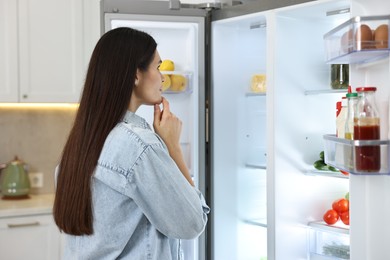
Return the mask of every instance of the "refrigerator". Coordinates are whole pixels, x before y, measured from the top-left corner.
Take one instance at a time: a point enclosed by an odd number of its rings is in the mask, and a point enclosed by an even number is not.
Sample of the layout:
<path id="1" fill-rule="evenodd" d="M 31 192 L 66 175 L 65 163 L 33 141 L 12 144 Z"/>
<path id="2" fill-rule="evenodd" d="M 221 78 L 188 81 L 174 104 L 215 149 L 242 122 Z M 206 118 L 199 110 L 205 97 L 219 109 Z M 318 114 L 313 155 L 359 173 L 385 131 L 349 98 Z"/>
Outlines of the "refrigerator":
<path id="1" fill-rule="evenodd" d="M 330 87 L 330 64 L 340 62 L 327 56 L 330 51 L 341 46 L 326 47 L 327 34 L 356 16 L 385 16 L 389 14 L 390 3 L 382 0 L 366 1 L 362 0 L 274 1 L 269 0 L 248 2 L 244 4 L 215 2 L 195 4 L 176 1 L 145 1 L 101 0 L 101 23 L 102 33 L 117 27 L 126 26 L 146 31 L 156 39 L 161 58 L 175 61 L 175 70 L 163 74 L 185 76 L 187 86 L 180 91 L 169 89 L 162 94 L 170 101 L 172 111 L 184 122 L 181 141 L 187 164 L 197 187 L 201 190 L 211 208 L 207 230 L 197 239 L 182 242 L 185 260 L 209 259 L 213 260 L 290 259 L 390 259 L 390 252 L 387 248 L 390 234 L 386 221 L 390 216 L 390 173 L 385 166 L 379 173 L 369 175 L 351 172 L 348 177 L 338 173 L 316 171 L 313 164 L 325 149 L 325 159 L 330 165 L 341 166 L 332 160 L 334 141 L 329 141 L 325 136 L 334 135 L 336 130 L 335 104 L 346 94 L 346 90 L 335 90 Z M 362 58 L 348 59 L 355 53 L 347 53 L 341 61 L 349 64 L 351 85 L 353 89 L 359 86 L 375 85 L 378 89 L 377 98 L 381 115 L 382 162 L 389 161 L 388 141 L 389 93 L 390 76 L 389 65 L 389 49 L 385 48 L 379 52 L 356 51 L 358 56 L 370 55 L 378 58 L 373 61 Z M 334 200 L 343 196 L 350 191 L 350 225 L 327 225 L 321 219 Z M 153 108 L 141 107 L 138 113 L 152 123 Z"/>

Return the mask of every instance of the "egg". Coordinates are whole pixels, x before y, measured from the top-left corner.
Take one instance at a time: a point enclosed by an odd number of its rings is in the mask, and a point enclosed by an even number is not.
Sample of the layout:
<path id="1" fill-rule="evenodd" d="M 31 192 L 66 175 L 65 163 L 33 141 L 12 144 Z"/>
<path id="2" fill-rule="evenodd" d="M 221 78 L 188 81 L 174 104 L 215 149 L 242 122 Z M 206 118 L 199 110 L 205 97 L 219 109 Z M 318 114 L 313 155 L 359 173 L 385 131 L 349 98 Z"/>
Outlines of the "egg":
<path id="1" fill-rule="evenodd" d="M 370 49 L 375 48 L 372 43 L 373 43 L 373 36 L 371 28 L 367 25 L 365 24 L 361 24 L 356 31 L 355 35 L 356 47 L 357 50 L 366 49 Z"/>
<path id="2" fill-rule="evenodd" d="M 376 48 L 379 49 L 384 49 L 388 48 L 388 25 L 386 24 L 382 24 L 376 28 L 374 36 L 375 44 Z"/>

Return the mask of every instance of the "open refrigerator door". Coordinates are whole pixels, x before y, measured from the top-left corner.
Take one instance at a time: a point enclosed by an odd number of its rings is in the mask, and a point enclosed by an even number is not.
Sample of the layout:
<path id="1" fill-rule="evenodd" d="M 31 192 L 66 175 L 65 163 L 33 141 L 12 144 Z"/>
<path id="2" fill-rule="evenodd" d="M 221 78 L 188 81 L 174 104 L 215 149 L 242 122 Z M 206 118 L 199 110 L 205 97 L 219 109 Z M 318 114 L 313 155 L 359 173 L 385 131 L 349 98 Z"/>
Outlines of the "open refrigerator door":
<path id="1" fill-rule="evenodd" d="M 211 36 L 212 40 L 212 76 L 211 129 L 212 177 L 213 181 L 212 198 L 213 217 L 212 222 L 212 259 L 266 259 L 267 255 L 267 144 L 267 103 L 268 97 L 266 92 L 267 84 L 267 18 L 265 13 L 253 15 L 236 17 L 212 22 Z"/>
<path id="2" fill-rule="evenodd" d="M 205 109 L 205 76 L 204 59 L 205 25 L 204 10 L 170 10 L 168 4 L 163 2 L 133 1 L 104 1 L 103 5 L 104 27 L 105 31 L 120 27 L 129 27 L 144 31 L 151 35 L 157 42 L 157 48 L 162 60 L 169 60 L 171 64 L 161 73 L 166 77 L 164 89 L 162 95 L 169 101 L 171 110 L 182 122 L 183 127 L 180 142 L 186 163 L 196 186 L 205 195 Z M 194 240 L 181 240 L 185 260 L 205 259 L 205 234 Z M 141 106 L 136 113 L 146 119 L 152 127 L 154 110 L 152 106 Z M 166 66 L 161 65 L 161 70 Z"/>
<path id="3" fill-rule="evenodd" d="M 328 147 L 327 160 L 332 164 L 350 171 L 349 183 L 350 187 L 350 212 L 351 218 L 350 239 L 351 259 L 357 260 L 370 259 L 390 259 L 390 252 L 386 241 L 390 240 L 390 227 L 386 224 L 390 216 L 390 166 L 389 105 L 390 64 L 389 59 L 390 50 L 388 29 L 390 25 L 390 3 L 378 0 L 371 1 L 353 0 L 351 4 L 351 19 L 344 23 L 340 24 L 327 34 L 328 38 L 341 39 L 337 32 L 347 31 L 352 36 L 346 41 L 339 43 L 338 48 L 329 49 L 342 52 L 338 53 L 333 52 L 332 60 L 343 59 L 350 65 L 351 85 L 354 90 L 359 87 L 370 86 L 376 87 L 375 102 L 379 113 L 380 140 L 347 140 L 325 136 Z M 380 162 L 380 169 L 373 171 L 359 169 L 362 161 L 363 149 L 373 149 L 377 149 Z M 348 164 L 346 160 L 339 162 L 335 153 L 340 146 L 353 155 L 352 165 Z M 367 34 L 363 36 L 363 29 L 368 28 Z"/>
<path id="4" fill-rule="evenodd" d="M 323 215 L 331 207 L 334 200 L 344 197 L 349 190 L 348 178 L 339 172 L 318 171 L 312 166 L 324 149 L 323 133 L 335 132 L 335 104 L 347 90 L 332 90 L 330 82 L 330 67 L 325 61 L 324 34 L 349 18 L 350 1 L 315 1 L 212 21 L 212 74 L 211 131 L 213 220 L 212 225 L 212 259 L 318 259 L 337 258 L 338 251 L 349 250 L 349 227 L 343 224 L 331 226 L 323 222 Z"/>

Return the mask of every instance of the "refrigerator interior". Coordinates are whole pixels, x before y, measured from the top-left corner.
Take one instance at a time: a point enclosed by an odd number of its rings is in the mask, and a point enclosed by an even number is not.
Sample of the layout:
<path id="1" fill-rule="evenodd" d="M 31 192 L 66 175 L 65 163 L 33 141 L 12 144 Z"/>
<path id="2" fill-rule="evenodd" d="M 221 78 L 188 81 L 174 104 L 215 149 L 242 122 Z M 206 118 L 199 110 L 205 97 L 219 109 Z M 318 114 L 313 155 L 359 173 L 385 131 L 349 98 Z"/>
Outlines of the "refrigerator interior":
<path id="1" fill-rule="evenodd" d="M 203 132 L 199 130 L 200 125 L 199 113 L 203 113 L 199 105 L 200 100 L 199 63 L 199 40 L 199 24 L 194 22 L 180 22 L 162 17 L 155 16 L 119 14 L 109 15 L 105 14 L 108 18 L 106 24 L 106 30 L 110 28 L 125 27 L 129 27 L 144 31 L 151 35 L 157 42 L 157 49 L 162 60 L 168 59 L 173 61 L 175 65 L 175 69 L 172 73 L 187 75 L 187 87 L 185 91 L 171 93 L 163 92 L 163 96 L 169 101 L 171 111 L 182 121 L 182 131 L 180 142 L 188 168 L 189 168 L 195 183 L 199 189 L 199 175 L 204 173 L 204 169 L 198 166 L 200 162 L 199 155 L 199 145 L 202 140 Z M 197 250 L 198 240 L 182 240 L 182 244 L 185 260 L 192 260 L 199 259 Z M 141 106 L 136 113 L 146 119 L 152 128 L 153 126 L 153 106 Z"/>
<path id="2" fill-rule="evenodd" d="M 321 221 L 326 210 L 331 209 L 333 201 L 343 197 L 349 189 L 349 183 L 347 178 L 338 178 L 330 177 L 325 174 L 317 175 L 314 170 L 313 163 L 319 159 L 319 153 L 324 150 L 323 135 L 328 133 L 335 134 L 336 104 L 346 92 L 331 91 L 330 82 L 330 65 L 325 63 L 325 56 L 323 35 L 336 26 L 350 18 L 350 14 L 342 11 L 339 15 L 336 10 L 345 10 L 350 7 L 348 1 L 324 1 L 320 3 L 316 2 L 285 8 L 276 12 L 275 25 L 275 33 L 274 88 L 269 92 L 273 99 L 273 116 L 274 124 L 269 134 L 274 143 L 274 150 L 272 155 L 273 173 L 275 204 L 275 259 L 319 259 L 324 252 L 323 250 L 310 253 L 310 236 L 308 236 L 308 223 L 314 221 Z"/>
<path id="3" fill-rule="evenodd" d="M 266 187 L 267 171 L 266 167 L 267 155 L 266 149 L 267 143 L 266 123 L 267 119 L 267 95 L 263 93 L 254 93 L 251 89 L 251 79 L 256 74 L 266 74 L 266 40 L 267 36 L 266 17 L 262 15 L 248 15 L 239 17 L 212 22 L 211 40 L 212 52 L 211 62 L 212 66 L 212 127 L 211 125 L 213 188 L 212 192 L 213 202 L 213 217 L 212 226 L 213 240 L 212 259 L 264 259 L 267 255 Z"/>

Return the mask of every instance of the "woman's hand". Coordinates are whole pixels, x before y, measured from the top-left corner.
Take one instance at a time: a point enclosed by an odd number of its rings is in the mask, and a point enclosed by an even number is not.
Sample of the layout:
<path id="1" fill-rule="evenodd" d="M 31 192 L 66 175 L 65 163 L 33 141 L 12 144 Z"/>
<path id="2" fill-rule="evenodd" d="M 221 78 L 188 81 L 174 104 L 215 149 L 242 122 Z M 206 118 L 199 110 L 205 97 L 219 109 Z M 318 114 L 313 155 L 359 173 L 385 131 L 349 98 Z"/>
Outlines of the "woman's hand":
<path id="1" fill-rule="evenodd" d="M 163 110 L 161 111 L 159 106 L 157 103 L 154 107 L 154 119 L 153 126 L 155 131 L 163 140 L 166 145 L 167 145 L 168 151 L 172 159 L 173 159 L 185 178 L 186 178 L 190 185 L 194 186 L 194 184 L 189 171 L 184 160 L 183 154 L 180 145 L 180 138 L 182 126 L 181 120 L 171 113 L 168 102 L 164 97 L 162 100 Z"/>
<path id="2" fill-rule="evenodd" d="M 163 97 L 162 100 L 163 110 L 161 111 L 159 106 L 157 103 L 154 107 L 154 119 L 153 126 L 155 131 L 163 140 L 167 146 L 169 150 L 174 149 L 180 148 L 179 144 L 182 126 L 181 120 L 171 113 L 168 101 Z"/>

